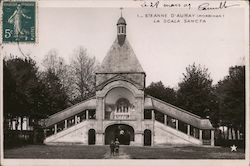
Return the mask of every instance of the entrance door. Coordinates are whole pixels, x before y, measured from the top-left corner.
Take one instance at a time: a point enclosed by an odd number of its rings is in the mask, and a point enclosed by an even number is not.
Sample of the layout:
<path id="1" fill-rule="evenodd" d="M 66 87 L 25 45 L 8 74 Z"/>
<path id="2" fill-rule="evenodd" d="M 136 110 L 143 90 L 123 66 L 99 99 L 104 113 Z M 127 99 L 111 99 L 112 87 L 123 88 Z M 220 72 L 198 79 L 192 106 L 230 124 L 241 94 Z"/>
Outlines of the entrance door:
<path id="1" fill-rule="evenodd" d="M 94 129 L 90 129 L 88 133 L 88 144 L 90 145 L 94 145 L 96 140 L 96 135 L 95 137 L 96 134 Z"/>
<path id="2" fill-rule="evenodd" d="M 151 130 L 147 129 L 145 130 L 144 131 L 144 146 L 151 146 Z"/>
<path id="3" fill-rule="evenodd" d="M 105 131 L 105 144 L 110 144 L 111 140 L 116 141 L 114 140 L 118 139 L 121 145 L 129 145 L 130 143 L 130 141 L 134 141 L 134 130 L 131 126 L 123 124 L 116 124 L 114 125 L 108 126 Z"/>

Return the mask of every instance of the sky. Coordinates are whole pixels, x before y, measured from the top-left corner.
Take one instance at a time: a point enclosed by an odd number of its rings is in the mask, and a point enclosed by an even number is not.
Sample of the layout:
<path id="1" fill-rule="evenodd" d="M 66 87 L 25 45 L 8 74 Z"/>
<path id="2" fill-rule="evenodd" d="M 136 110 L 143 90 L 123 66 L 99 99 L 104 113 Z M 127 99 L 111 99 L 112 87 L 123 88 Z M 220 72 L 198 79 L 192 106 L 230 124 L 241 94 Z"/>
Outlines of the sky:
<path id="1" fill-rule="evenodd" d="M 182 9 L 169 10 L 164 8 L 159 9 L 137 8 L 123 8 L 123 15 L 127 23 L 127 38 L 131 45 L 146 74 L 146 86 L 153 82 L 162 81 L 164 85 L 177 88 L 179 82 L 183 79 L 183 75 L 187 66 L 194 63 L 207 67 L 214 84 L 225 77 L 228 73 L 228 67 L 242 64 L 245 53 L 245 42 L 244 31 L 246 31 L 244 23 L 244 11 L 238 8 L 234 8 L 213 12 L 213 13 L 225 15 L 223 18 L 212 18 L 206 19 L 206 23 L 191 23 L 187 24 L 181 23 L 154 23 L 154 18 L 145 18 L 146 14 L 189 14 L 197 14 L 197 11 L 189 11 Z M 38 12 L 38 35 L 37 44 L 25 44 L 19 45 L 24 53 L 29 53 L 31 57 L 35 59 L 40 66 L 42 60 L 47 53 L 52 49 L 56 49 L 59 55 L 65 59 L 67 63 L 69 63 L 75 49 L 81 46 L 86 48 L 90 56 L 95 56 L 97 60 L 101 63 L 116 37 L 116 24 L 120 16 L 120 8 L 104 8 L 62 7 L 58 8 L 52 7 L 39 7 Z M 4 55 L 14 54 L 18 56 L 22 56 L 15 44 L 5 44 L 3 48 Z"/>

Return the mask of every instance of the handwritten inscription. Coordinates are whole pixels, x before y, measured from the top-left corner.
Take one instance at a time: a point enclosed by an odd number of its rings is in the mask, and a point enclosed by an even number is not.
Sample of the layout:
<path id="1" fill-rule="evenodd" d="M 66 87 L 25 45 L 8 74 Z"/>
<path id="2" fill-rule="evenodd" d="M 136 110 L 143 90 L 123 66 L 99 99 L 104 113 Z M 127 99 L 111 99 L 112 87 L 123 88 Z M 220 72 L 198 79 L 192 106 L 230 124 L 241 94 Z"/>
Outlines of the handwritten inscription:
<path id="1" fill-rule="evenodd" d="M 156 8 L 162 7 L 167 8 L 182 8 L 182 7 L 191 9 L 191 4 L 189 3 L 184 4 L 176 3 L 168 3 L 160 1 L 144 1 L 141 5 L 141 7 L 145 7 Z"/>
<path id="2" fill-rule="evenodd" d="M 184 8 L 189 9 L 189 10 L 193 8 L 194 9 L 203 10 L 201 11 L 208 10 L 217 10 L 230 8 L 238 6 L 240 6 L 240 4 L 230 4 L 226 1 L 217 2 L 219 3 L 217 4 L 213 3 L 213 5 L 212 5 L 208 2 L 196 5 L 189 3 L 173 3 L 157 0 L 159 1 L 141 1 L 143 2 L 139 5 L 144 8 L 146 7 L 151 8 Z"/>
<path id="3" fill-rule="evenodd" d="M 134 0 L 140 2 L 141 7 L 145 8 L 164 9 L 170 9 L 166 11 L 168 12 L 164 12 L 164 10 L 154 10 L 154 12 L 137 14 L 138 19 L 139 18 L 145 18 L 157 24 L 158 23 L 166 23 L 173 24 L 180 23 L 178 24 L 197 23 L 210 23 L 216 20 L 220 21 L 224 19 L 224 12 L 226 9 L 240 6 L 240 3 L 235 2 L 231 1 L 216 1 L 210 2 L 188 1 L 182 2 L 184 1 L 175 1 L 153 0 Z"/>
<path id="4" fill-rule="evenodd" d="M 220 2 L 218 6 L 212 6 L 208 3 L 204 3 L 198 6 L 198 10 L 211 10 L 226 9 L 227 8 L 239 6 L 239 4 L 228 5 L 227 2 L 228 1 L 223 1 L 225 2 Z"/>

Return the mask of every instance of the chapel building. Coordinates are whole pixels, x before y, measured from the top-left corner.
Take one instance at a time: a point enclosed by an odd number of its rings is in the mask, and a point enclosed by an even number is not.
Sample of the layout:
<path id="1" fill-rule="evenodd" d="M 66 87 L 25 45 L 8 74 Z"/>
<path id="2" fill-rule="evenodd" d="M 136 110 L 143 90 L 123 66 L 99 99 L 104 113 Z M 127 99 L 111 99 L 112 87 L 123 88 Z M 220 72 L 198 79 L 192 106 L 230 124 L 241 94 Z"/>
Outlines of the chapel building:
<path id="1" fill-rule="evenodd" d="M 127 39 L 126 30 L 127 23 L 121 15 L 117 23 L 117 36 L 101 65 L 100 69 L 96 74 L 96 91 L 95 96 L 88 99 L 50 116 L 45 122 L 46 126 L 46 137 L 44 141 L 45 144 L 53 144 L 64 143 L 106 145 L 117 138 L 121 144 L 127 145 L 148 146 L 171 144 L 214 145 L 214 129 L 208 119 L 204 119 L 187 111 L 148 95 L 144 93 L 146 75 Z"/>

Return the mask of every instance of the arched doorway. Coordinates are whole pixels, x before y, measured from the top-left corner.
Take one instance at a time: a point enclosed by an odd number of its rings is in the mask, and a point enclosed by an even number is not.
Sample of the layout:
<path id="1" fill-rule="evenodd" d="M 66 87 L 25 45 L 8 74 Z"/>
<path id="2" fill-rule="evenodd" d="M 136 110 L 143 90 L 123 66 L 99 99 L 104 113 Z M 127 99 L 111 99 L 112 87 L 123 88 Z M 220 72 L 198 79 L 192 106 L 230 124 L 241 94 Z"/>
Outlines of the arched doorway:
<path id="1" fill-rule="evenodd" d="M 115 124 L 107 127 L 105 131 L 105 145 L 110 144 L 111 140 L 115 140 L 117 138 L 119 141 L 121 145 L 129 145 L 130 143 L 130 141 L 134 141 L 134 131 L 133 127 L 129 126 L 130 125 L 120 124 Z"/>
<path id="2" fill-rule="evenodd" d="M 96 133 L 94 129 L 90 129 L 88 132 L 88 144 L 90 145 L 94 145 L 96 140 Z"/>
<path id="3" fill-rule="evenodd" d="M 151 130 L 147 129 L 145 130 L 144 131 L 144 146 L 151 146 Z"/>

